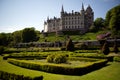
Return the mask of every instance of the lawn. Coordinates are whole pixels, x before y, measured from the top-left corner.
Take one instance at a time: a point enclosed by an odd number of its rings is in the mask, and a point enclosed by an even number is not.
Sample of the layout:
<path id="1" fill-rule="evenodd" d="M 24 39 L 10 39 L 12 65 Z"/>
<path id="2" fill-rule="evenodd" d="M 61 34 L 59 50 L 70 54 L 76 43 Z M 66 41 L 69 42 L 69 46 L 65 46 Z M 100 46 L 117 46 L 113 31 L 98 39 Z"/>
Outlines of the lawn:
<path id="1" fill-rule="evenodd" d="M 44 77 L 44 79 L 42 80 L 119 80 L 120 78 L 120 63 L 118 62 L 109 62 L 107 66 L 95 71 L 89 73 L 85 75 L 79 76 L 64 75 L 56 74 L 48 73 L 40 71 L 32 70 L 23 68 L 7 63 L 7 61 L 1 59 L 3 58 L 0 56 L 0 70 L 9 72 L 18 74 L 22 74 L 26 76 L 30 76 L 33 77 L 43 75 Z"/>
<path id="2" fill-rule="evenodd" d="M 86 33 L 83 35 L 78 34 L 80 35 L 76 34 L 78 35 L 72 35 L 68 34 L 73 41 L 86 40 L 96 40 L 96 36 L 102 34 L 107 33 L 105 32 L 109 32 L 105 30 L 105 31 L 91 32 Z M 49 34 L 51 33 L 49 33 L 47 37 L 44 37 L 41 33 L 40 38 L 40 40 L 38 41 L 43 42 L 46 40 L 51 42 L 58 41 L 65 41 L 66 37 L 66 35 L 56 36 L 56 34 L 54 33 Z"/>

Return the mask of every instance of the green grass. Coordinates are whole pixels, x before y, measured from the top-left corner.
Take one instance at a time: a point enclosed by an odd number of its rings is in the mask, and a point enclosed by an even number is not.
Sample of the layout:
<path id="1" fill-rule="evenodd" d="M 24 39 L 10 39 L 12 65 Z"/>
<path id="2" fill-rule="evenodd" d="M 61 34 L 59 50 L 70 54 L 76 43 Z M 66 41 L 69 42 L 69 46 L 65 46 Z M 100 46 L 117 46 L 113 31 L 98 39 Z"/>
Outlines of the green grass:
<path id="1" fill-rule="evenodd" d="M 96 40 L 96 37 L 97 35 L 106 33 L 108 31 L 100 31 L 98 32 L 93 32 L 95 33 L 90 32 L 86 33 L 83 35 L 69 35 L 70 37 L 73 41 L 86 40 Z M 46 37 L 43 37 L 42 33 L 40 36 L 40 40 L 38 41 L 43 42 L 46 40 L 51 42 L 58 41 L 65 41 L 66 35 L 56 36 L 56 35 L 52 33 L 48 33 L 50 34 Z"/>
<path id="2" fill-rule="evenodd" d="M 56 74 L 48 73 L 40 71 L 32 70 L 23 68 L 7 63 L 7 61 L 2 60 L 2 58 L 0 55 L 0 70 L 9 72 L 11 73 L 22 74 L 26 76 L 30 76 L 33 77 L 43 75 L 44 77 L 44 79 L 42 80 L 119 80 L 120 78 L 119 73 L 120 75 L 120 63 L 118 62 L 110 62 L 107 64 L 109 65 L 100 69 L 89 73 L 85 75 L 79 76 L 64 75 Z"/>

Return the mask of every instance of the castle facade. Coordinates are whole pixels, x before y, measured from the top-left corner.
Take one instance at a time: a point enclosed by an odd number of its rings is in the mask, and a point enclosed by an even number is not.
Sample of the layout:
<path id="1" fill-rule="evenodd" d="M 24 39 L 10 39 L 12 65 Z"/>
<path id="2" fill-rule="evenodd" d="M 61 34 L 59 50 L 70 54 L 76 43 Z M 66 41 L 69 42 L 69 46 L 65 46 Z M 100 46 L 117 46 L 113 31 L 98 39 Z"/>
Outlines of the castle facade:
<path id="1" fill-rule="evenodd" d="M 89 29 L 92 24 L 93 24 L 94 18 L 94 13 L 90 5 L 89 4 L 85 11 L 84 6 L 82 3 L 82 9 L 78 12 L 74 12 L 73 9 L 71 13 L 66 13 L 68 12 L 64 11 L 63 5 L 62 7 L 60 15 L 61 13 L 61 17 L 59 18 L 53 17 L 55 18 L 51 19 L 47 18 L 47 21 L 44 22 L 44 32 L 49 32 L 47 33 L 52 32 L 57 32 L 62 31 L 60 32 L 65 31 L 79 31 L 81 33 L 86 33 Z"/>

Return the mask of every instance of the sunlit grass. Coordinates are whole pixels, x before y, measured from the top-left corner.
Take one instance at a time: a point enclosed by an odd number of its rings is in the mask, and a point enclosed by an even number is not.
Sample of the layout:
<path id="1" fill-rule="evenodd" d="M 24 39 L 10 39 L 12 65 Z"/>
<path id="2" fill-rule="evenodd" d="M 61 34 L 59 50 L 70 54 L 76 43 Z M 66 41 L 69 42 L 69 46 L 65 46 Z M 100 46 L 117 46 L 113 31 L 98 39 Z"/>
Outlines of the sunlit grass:
<path id="1" fill-rule="evenodd" d="M 42 80 L 119 80 L 120 78 L 120 63 L 116 62 L 110 62 L 107 64 L 109 65 L 100 69 L 89 73 L 85 75 L 79 76 L 64 75 L 56 74 L 48 73 L 40 71 L 32 70 L 23 68 L 7 63 L 7 61 L 2 60 L 2 57 L 0 57 L 0 70 L 9 72 L 11 73 L 22 74 L 26 76 L 30 76 L 33 77 L 43 75 L 44 77 L 44 79 Z"/>

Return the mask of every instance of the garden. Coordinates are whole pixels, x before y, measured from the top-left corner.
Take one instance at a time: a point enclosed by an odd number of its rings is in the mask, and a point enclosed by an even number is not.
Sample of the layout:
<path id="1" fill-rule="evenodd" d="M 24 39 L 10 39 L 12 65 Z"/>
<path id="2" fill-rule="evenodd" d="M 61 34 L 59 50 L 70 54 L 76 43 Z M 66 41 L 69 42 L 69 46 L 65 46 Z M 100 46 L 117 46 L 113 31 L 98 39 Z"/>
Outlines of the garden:
<path id="1" fill-rule="evenodd" d="M 65 46 L 61 47 L 43 47 L 39 48 L 35 47 L 9 48 L 5 50 L 4 49 L 4 54 L 1 54 L 0 58 L 0 79 L 13 80 L 47 80 L 52 77 L 54 77 L 53 80 L 59 80 L 61 79 L 60 76 L 64 79 L 61 80 L 77 80 L 82 79 L 83 76 L 86 76 L 92 73 L 96 72 L 98 75 L 97 76 L 99 77 L 94 78 L 95 79 L 99 80 L 98 79 L 100 76 L 100 80 L 102 79 L 99 72 L 98 73 L 97 72 L 103 70 L 104 75 L 105 74 L 104 69 L 109 72 L 110 70 L 110 69 L 114 70 L 113 73 L 114 71 L 113 75 L 119 75 L 120 69 L 118 68 L 120 64 L 120 58 L 119 47 L 112 47 L 107 45 L 109 44 L 105 41 L 103 45 L 102 43 L 102 47 L 101 50 L 97 48 L 91 49 L 90 50 L 86 44 L 77 44 L 77 49 L 76 47 L 74 43 L 73 43 L 71 39 L 68 39 Z M 112 79 L 116 80 L 120 78 L 117 77 L 116 79 L 116 76 L 114 76 L 110 79 L 112 80 Z M 107 75 L 105 76 L 110 76 L 112 73 Z M 109 77 L 107 77 L 102 80 L 108 79 L 107 78 Z M 113 69 L 110 66 L 114 66 Z M 85 80 L 88 80 L 86 77 Z M 93 77 L 92 79 L 91 77 L 90 80 L 93 79 Z"/>
<path id="2" fill-rule="evenodd" d="M 50 78 L 53 80 L 65 80 L 80 80 L 78 79 L 85 80 L 92 80 L 90 79 L 105 80 L 107 79 L 112 80 L 117 80 L 119 79 L 119 75 L 120 69 L 119 70 L 120 62 L 119 64 L 120 58 L 119 53 L 114 55 L 113 54 L 112 52 L 108 55 L 97 53 L 98 50 L 93 50 L 93 52 L 92 54 L 92 50 L 86 50 L 68 51 L 58 51 L 54 50 L 56 51 L 49 51 L 29 52 L 22 52 L 16 53 L 18 52 L 8 54 L 4 54 L 1 56 L 0 57 L 0 77 L 4 79 L 4 78 L 8 79 L 23 80 L 45 80 L 49 80 Z M 113 70 L 112 72 L 109 70 Z M 96 77 L 94 76 L 95 74 L 96 76 Z M 112 75 L 114 76 L 109 76 Z M 5 76 L 2 76 L 3 75 Z"/>

